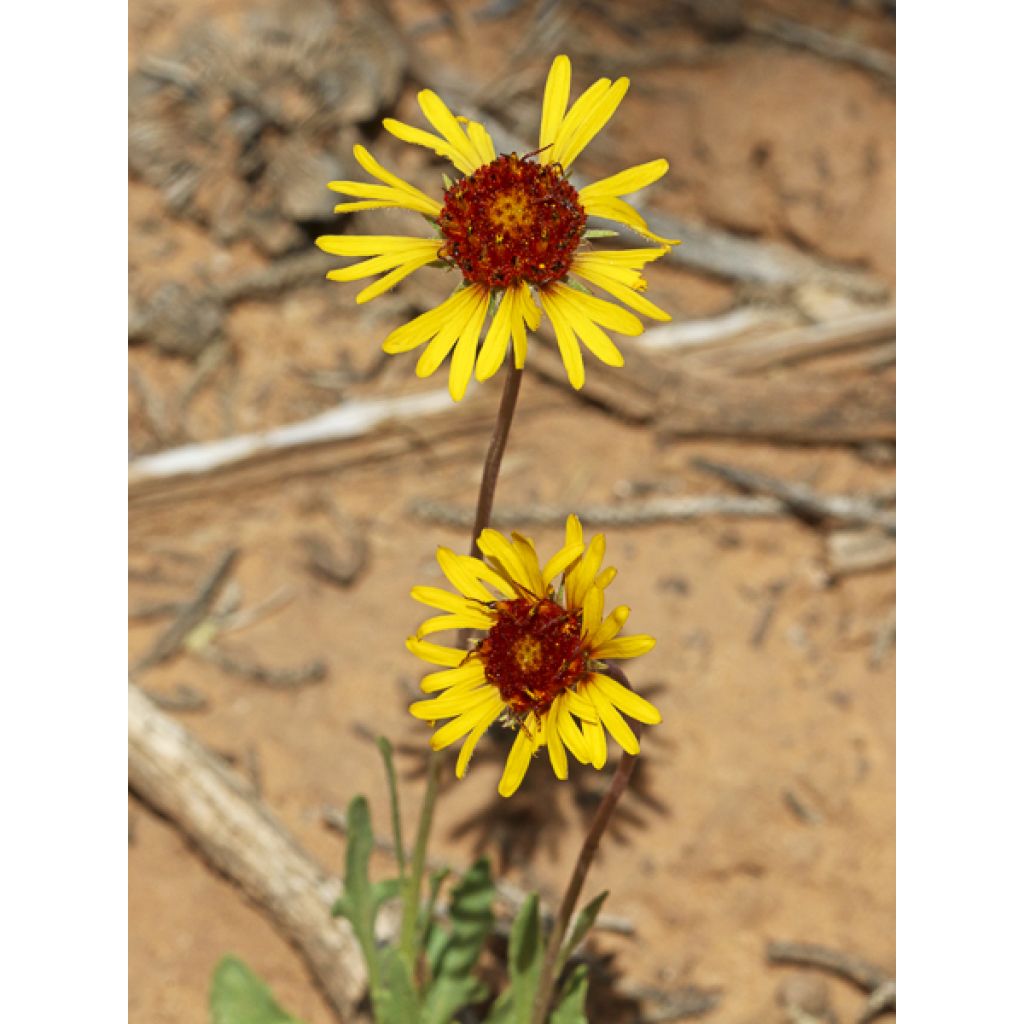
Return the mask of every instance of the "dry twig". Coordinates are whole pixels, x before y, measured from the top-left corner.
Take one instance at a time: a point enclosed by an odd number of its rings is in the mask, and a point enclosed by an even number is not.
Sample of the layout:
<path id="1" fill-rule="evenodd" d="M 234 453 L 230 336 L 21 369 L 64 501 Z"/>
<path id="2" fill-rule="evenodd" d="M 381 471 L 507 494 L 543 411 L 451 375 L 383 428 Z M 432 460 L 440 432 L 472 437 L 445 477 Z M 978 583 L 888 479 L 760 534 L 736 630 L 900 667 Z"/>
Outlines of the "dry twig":
<path id="1" fill-rule="evenodd" d="M 129 787 L 138 796 L 176 825 L 216 869 L 222 872 L 268 913 L 275 926 L 301 953 L 340 1019 L 350 1019 L 365 989 L 366 977 L 362 956 L 348 923 L 331 917 L 331 908 L 340 891 L 340 883 L 325 874 L 252 792 L 250 787 L 183 727 L 162 713 L 138 688 L 129 683 Z"/>
<path id="2" fill-rule="evenodd" d="M 158 637 L 151 648 L 135 665 L 133 671 L 138 672 L 168 660 L 176 654 L 192 630 L 204 620 L 231 572 L 239 552 L 239 548 L 231 548 L 223 553 L 210 573 L 201 583 L 194 597 L 182 607 L 168 629 Z"/>

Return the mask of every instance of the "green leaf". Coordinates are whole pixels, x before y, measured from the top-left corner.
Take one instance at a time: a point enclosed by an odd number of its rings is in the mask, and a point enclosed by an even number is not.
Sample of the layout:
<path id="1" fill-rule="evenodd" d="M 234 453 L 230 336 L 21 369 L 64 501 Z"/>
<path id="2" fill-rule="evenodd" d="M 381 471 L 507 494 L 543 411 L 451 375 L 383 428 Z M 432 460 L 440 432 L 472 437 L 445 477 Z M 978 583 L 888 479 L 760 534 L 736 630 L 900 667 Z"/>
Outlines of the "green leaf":
<path id="1" fill-rule="evenodd" d="M 588 1024 L 585 1012 L 585 1005 L 588 986 L 588 973 L 586 965 L 580 964 L 575 969 L 563 986 L 560 998 L 555 1008 L 551 1014 L 549 1024 Z"/>
<path id="2" fill-rule="evenodd" d="M 235 956 L 227 955 L 222 958 L 215 969 L 211 984 L 210 998 L 211 1024 L 301 1024 L 298 1019 L 291 1016 L 276 1003 L 268 987 L 245 963 Z"/>
<path id="3" fill-rule="evenodd" d="M 514 1019 L 513 1015 L 514 1007 L 511 989 L 506 989 L 495 1002 L 485 1020 L 485 1024 L 513 1024 Z"/>
<path id="4" fill-rule="evenodd" d="M 427 902 L 421 912 L 421 919 L 419 923 L 419 948 L 425 953 L 431 978 L 438 973 L 441 956 L 447 942 L 447 932 L 439 927 L 434 918 L 434 913 L 441 886 L 451 871 L 446 867 L 432 871 L 429 877 L 428 896 Z"/>
<path id="5" fill-rule="evenodd" d="M 447 1024 L 462 1006 L 485 999 L 487 989 L 472 973 L 494 924 L 492 908 L 495 890 L 488 861 L 483 857 L 473 865 L 453 890 L 450 909 L 451 925 L 436 961 L 433 980 L 424 1003 L 424 1024 Z"/>
<path id="6" fill-rule="evenodd" d="M 370 988 L 376 1024 L 419 1024 L 421 1019 L 417 996 L 409 970 L 397 948 L 388 947 L 381 950 L 379 956 L 379 980 Z"/>
<path id="7" fill-rule="evenodd" d="M 512 1019 L 517 1024 L 529 1024 L 533 1001 L 536 993 L 543 954 L 543 947 L 538 895 L 532 892 L 523 903 L 513 923 L 510 936 L 508 965 L 514 1008 Z"/>
<path id="8" fill-rule="evenodd" d="M 374 924 L 377 910 L 382 899 L 379 886 L 371 886 L 368 872 L 373 840 L 369 808 L 365 797 L 357 796 L 349 804 L 347 815 L 348 840 L 343 894 L 334 905 L 333 914 L 349 919 L 366 960 L 372 988 L 378 973 Z"/>
<path id="9" fill-rule="evenodd" d="M 559 972 L 573 952 L 583 941 L 594 924 L 609 893 L 606 889 L 587 904 L 575 919 L 568 939 L 564 944 L 560 952 L 557 967 Z"/>

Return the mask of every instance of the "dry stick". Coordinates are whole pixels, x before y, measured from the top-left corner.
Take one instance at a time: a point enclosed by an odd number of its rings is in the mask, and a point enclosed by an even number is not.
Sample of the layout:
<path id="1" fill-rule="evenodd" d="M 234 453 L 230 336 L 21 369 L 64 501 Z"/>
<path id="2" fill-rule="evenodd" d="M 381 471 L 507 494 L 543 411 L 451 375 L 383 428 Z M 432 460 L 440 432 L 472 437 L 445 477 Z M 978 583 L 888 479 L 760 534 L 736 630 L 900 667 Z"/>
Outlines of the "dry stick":
<path id="1" fill-rule="evenodd" d="M 858 957 L 818 945 L 780 941 L 772 941 L 767 944 L 766 955 L 769 962 L 775 964 L 792 964 L 817 967 L 837 974 L 852 982 L 867 992 L 872 992 L 891 980 L 885 971 L 873 964 Z"/>
<path id="2" fill-rule="evenodd" d="M 249 897 L 266 910 L 274 923 L 301 953 L 341 1020 L 350 1020 L 366 986 L 365 967 L 349 923 L 331 917 L 331 907 L 341 888 L 337 880 L 325 874 L 253 793 L 248 785 L 186 729 L 165 715 L 136 686 L 129 684 L 128 703 L 129 788 L 159 813 L 170 819 L 216 869 L 238 884 Z"/>
<path id="3" fill-rule="evenodd" d="M 140 671 L 167 660 L 178 651 L 191 631 L 203 621 L 228 577 L 239 552 L 239 548 L 232 548 L 224 552 L 211 572 L 203 581 L 193 599 L 183 606 L 167 630 L 159 636 L 151 648 L 135 665 L 133 671 Z"/>
<path id="4" fill-rule="evenodd" d="M 623 752 L 610 787 L 601 801 L 579 853 L 572 877 L 564 895 L 545 953 L 531 1018 L 532 1024 L 544 1024 L 556 981 L 555 971 L 562 945 L 587 875 L 601 839 L 613 812 L 627 786 L 635 766 L 636 757 Z"/>

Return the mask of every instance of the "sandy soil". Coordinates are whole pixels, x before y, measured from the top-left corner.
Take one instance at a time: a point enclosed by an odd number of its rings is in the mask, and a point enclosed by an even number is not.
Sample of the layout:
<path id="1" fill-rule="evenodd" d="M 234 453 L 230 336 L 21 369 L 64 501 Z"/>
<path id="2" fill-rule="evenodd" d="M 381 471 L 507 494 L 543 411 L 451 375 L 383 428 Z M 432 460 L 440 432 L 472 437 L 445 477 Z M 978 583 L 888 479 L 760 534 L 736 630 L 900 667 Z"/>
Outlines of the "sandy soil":
<path id="1" fill-rule="evenodd" d="M 635 923 L 634 937 L 599 935 L 594 948 L 612 956 L 621 984 L 675 991 L 691 985 L 721 994 L 709 1022 L 787 1021 L 774 996 L 787 971 L 764 963 L 768 939 L 799 939 L 857 953 L 894 972 L 894 667 L 891 651 L 876 648 L 894 607 L 895 573 L 885 570 L 828 581 L 820 531 L 794 520 L 710 521 L 608 530 L 608 561 L 620 570 L 612 594 L 660 644 L 634 668 L 634 683 L 658 703 L 666 722 L 645 735 L 640 787 L 626 797 L 619 833 L 603 849 L 587 890 L 612 889 L 606 909 Z M 425 746 L 426 729 L 404 711 L 421 670 L 402 643 L 422 616 L 408 589 L 438 580 L 434 546 L 466 547 L 466 531 L 422 523 L 408 512 L 414 498 L 472 504 L 488 430 L 439 437 L 425 419 L 404 455 L 349 468 L 131 506 L 130 605 L 185 599 L 225 547 L 242 548 L 232 584 L 245 609 L 279 595 L 282 605 L 222 641 L 228 650 L 272 668 L 325 662 L 324 681 L 287 692 L 261 687 L 188 654 L 143 673 L 137 681 L 160 693 L 184 683 L 205 695 L 206 708 L 177 716 L 213 748 L 257 773 L 267 804 L 325 866 L 340 870 L 345 841 L 322 824 L 321 809 L 365 792 L 383 826 L 386 791 L 369 734 Z M 894 95 L 869 73 L 747 35 L 721 43 L 706 63 L 638 63 L 645 52 L 709 45 L 689 22 L 658 30 L 666 5 L 651 3 L 626 43 L 622 30 L 577 13 L 565 46 L 586 74 L 614 73 L 619 51 L 635 84 L 620 114 L 580 164 L 592 176 L 665 154 L 673 167 L 652 206 L 870 269 L 891 283 L 894 270 Z M 228 355 L 177 422 L 172 414 L 197 365 L 144 344 L 132 347 L 129 437 L 133 453 L 300 420 L 350 397 L 431 391 L 440 381 L 416 381 L 410 356 L 377 364 L 378 339 L 445 286 L 429 274 L 372 308 L 355 308 L 351 286 L 322 283 L 234 307 L 225 328 Z M 893 487 L 895 470 L 849 448 L 710 441 L 667 442 L 527 373 L 498 494 L 498 505 L 553 501 L 607 504 L 631 495 L 703 493 L 723 488 L 690 466 L 694 455 L 719 458 L 835 492 Z M 202 861 L 171 825 L 130 797 L 130 1017 L 141 1024 L 205 1020 L 209 976 L 220 955 L 234 951 L 266 978 L 283 1004 L 310 1024 L 333 1020 L 304 966 L 264 916 Z M 479 755 L 466 781 L 447 787 L 439 805 L 435 855 L 466 864 L 479 848 L 504 861 L 509 877 L 555 899 L 570 867 L 599 778 L 577 766 L 571 785 L 557 785 L 538 764 L 521 796 L 496 806 L 499 750 Z M 135 180 L 130 185 L 132 288 L 213 278 L 262 263 L 251 243 L 218 243 L 204 226 L 168 215 L 158 191 Z M 243 8 L 242 4 L 136 2 L 129 21 L 133 64 L 168 47 L 188 20 Z M 729 283 L 665 267 L 652 272 L 650 295 L 679 319 L 729 309 L 743 294 Z M 868 6 L 793 4 L 763 5 L 886 50 L 893 47 L 891 21 Z M 302 543 L 311 534 L 367 545 L 368 561 L 352 587 L 338 587 L 309 572 Z M 528 21 L 525 9 L 471 26 L 479 45 L 464 74 L 481 83 Z M 547 54 L 531 52 L 516 58 L 526 86 L 511 102 L 509 123 L 533 125 Z M 450 31 L 416 35 L 419 53 L 451 70 L 460 50 Z M 374 152 L 429 184 L 436 170 L 382 135 Z M 490 414 L 501 387 L 493 380 L 443 418 Z M 852 1021 L 863 997 L 843 981 L 826 982 L 837 1018 Z M 129 622 L 129 660 L 144 654 L 167 619 Z M 406 28 L 437 15 L 443 4 L 393 3 Z M 355 381 L 332 388 L 313 383 L 311 371 L 354 370 Z M 406 828 L 411 831 L 419 780 L 406 784 Z M 532 529 L 542 551 L 558 543 L 557 529 Z M 397 106 L 410 120 L 411 82 Z"/>

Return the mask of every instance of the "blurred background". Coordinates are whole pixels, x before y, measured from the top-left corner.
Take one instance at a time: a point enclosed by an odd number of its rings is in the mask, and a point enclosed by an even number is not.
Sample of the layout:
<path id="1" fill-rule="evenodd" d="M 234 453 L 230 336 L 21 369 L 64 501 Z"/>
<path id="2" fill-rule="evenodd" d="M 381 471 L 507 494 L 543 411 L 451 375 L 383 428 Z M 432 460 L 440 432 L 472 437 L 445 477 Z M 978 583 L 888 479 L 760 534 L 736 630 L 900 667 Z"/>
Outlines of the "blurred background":
<path id="1" fill-rule="evenodd" d="M 776 963 L 771 942 L 816 943 L 894 974 L 895 312 L 895 3 L 882 0 L 562 0 L 349 0 L 134 0 L 129 14 L 129 591 L 129 656 L 134 682 L 240 771 L 323 867 L 339 872 L 345 845 L 331 812 L 366 792 L 383 831 L 387 796 L 372 737 L 384 733 L 398 746 L 410 835 L 428 730 L 405 712 L 423 669 L 403 645 L 425 613 L 407 597 L 415 583 L 439 583 L 435 545 L 463 550 L 501 383 L 476 384 L 458 407 L 447 398 L 445 373 L 419 381 L 412 356 L 382 356 L 382 337 L 451 292 L 450 276 L 421 270 L 388 295 L 357 308 L 354 286 L 324 281 L 333 260 L 312 247 L 319 233 L 426 233 L 416 216 L 384 211 L 334 217 L 328 180 L 365 177 L 350 154 L 355 142 L 430 195 L 440 195 L 446 163 L 383 132 L 386 115 L 422 125 L 414 94 L 430 86 L 457 112 L 485 121 L 503 152 L 535 149 L 545 75 L 555 53 L 572 57 L 574 97 L 599 76 L 631 78 L 627 99 L 572 170 L 576 184 L 664 155 L 672 169 L 638 201 L 653 229 L 684 242 L 649 271 L 649 296 L 674 319 L 622 344 L 627 366 L 613 371 L 588 358 L 585 390 L 569 389 L 550 334 L 535 335 L 496 500 L 496 526 L 523 526 L 544 552 L 558 545 L 568 510 L 608 536 L 608 562 L 620 569 L 610 599 L 632 606 L 631 626 L 660 640 L 632 669 L 633 684 L 661 708 L 665 724 L 645 732 L 641 765 L 583 895 L 610 887 L 610 924 L 593 941 L 594 1021 L 852 1022 L 865 1012 L 865 992 L 846 974 Z M 130 796 L 130 1017 L 140 1022 L 204 1021 L 210 972 L 222 953 L 237 952 L 267 980 L 285 1006 L 311 1024 L 335 1019 L 297 954 L 231 883 L 213 872 L 167 820 Z M 465 781 L 444 786 L 436 821 L 434 856 L 459 867 L 488 852 L 511 883 L 556 901 L 605 778 L 580 766 L 563 785 L 538 763 L 513 801 L 495 796 L 503 749 L 501 736 L 482 746 Z"/>

